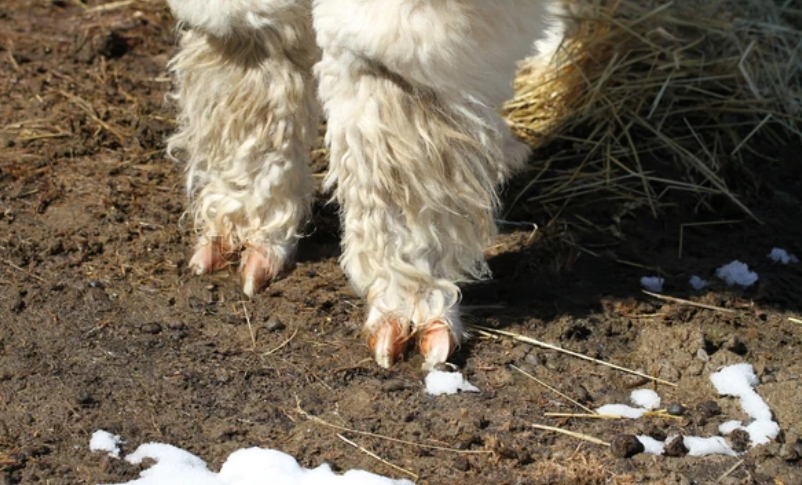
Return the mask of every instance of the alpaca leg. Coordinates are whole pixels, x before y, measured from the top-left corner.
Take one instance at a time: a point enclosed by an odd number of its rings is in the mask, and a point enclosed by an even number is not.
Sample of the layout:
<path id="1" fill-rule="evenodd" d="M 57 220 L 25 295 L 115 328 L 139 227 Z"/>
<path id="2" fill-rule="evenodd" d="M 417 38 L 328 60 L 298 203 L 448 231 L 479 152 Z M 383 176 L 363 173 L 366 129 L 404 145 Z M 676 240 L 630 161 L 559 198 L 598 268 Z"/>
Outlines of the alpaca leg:
<path id="1" fill-rule="evenodd" d="M 251 296 L 278 275 L 291 259 L 308 209 L 310 197 L 309 150 L 316 134 L 318 116 L 311 68 L 319 56 L 312 31 L 310 1 L 258 0 L 248 3 L 210 0 L 201 6 L 190 0 L 171 0 L 171 5 L 178 18 L 191 27 L 182 35 L 179 52 L 169 65 L 179 87 L 175 95 L 180 107 L 179 130 L 169 141 L 170 153 L 180 151 L 187 160 L 188 188 L 199 243 L 189 265 L 198 274 L 213 272 L 225 266 L 241 252 L 240 268 L 244 293 Z"/>
<path id="2" fill-rule="evenodd" d="M 482 252 L 495 236 L 496 188 L 523 160 L 525 154 L 497 113 L 498 104 L 511 95 L 511 83 L 517 60 L 530 53 L 533 42 L 546 28 L 547 3 L 534 0 L 466 0 L 458 2 L 424 2 L 417 0 L 314 0 L 315 31 L 324 57 L 316 67 L 320 97 L 328 118 L 328 141 L 331 159 L 326 185 L 333 188 L 342 209 L 344 236 L 341 263 L 356 289 L 366 297 L 370 307 L 365 328 L 376 361 L 386 368 L 399 358 L 408 342 L 416 338 L 427 368 L 445 361 L 465 335 L 459 316 L 459 281 L 486 277 L 489 273 Z"/>

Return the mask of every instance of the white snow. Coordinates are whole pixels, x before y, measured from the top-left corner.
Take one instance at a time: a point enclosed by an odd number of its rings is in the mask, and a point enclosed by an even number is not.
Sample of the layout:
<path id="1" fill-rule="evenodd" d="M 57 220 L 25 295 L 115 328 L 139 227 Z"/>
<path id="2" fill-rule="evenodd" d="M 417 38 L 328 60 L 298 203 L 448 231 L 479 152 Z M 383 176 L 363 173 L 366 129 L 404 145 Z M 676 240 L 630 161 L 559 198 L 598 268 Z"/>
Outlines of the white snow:
<path id="1" fill-rule="evenodd" d="M 749 434 L 752 447 L 767 443 L 778 436 L 780 429 L 777 423 L 773 420 L 770 408 L 753 388 L 759 383 L 751 364 L 742 363 L 722 368 L 718 372 L 711 374 L 710 379 L 719 394 L 738 397 L 745 413 L 751 417 L 753 421 L 745 426 L 740 421 L 734 420 L 723 423 L 718 428 L 720 435 L 727 435 L 738 429 L 744 430 Z M 610 404 L 599 407 L 595 411 L 602 415 L 634 419 L 641 417 L 648 411 L 661 408 L 661 397 L 651 389 L 640 389 L 632 392 L 630 398 L 637 408 L 622 404 Z M 734 456 L 738 455 L 727 443 L 722 436 L 705 437 L 685 436 L 682 443 L 688 448 L 690 456 L 700 456 L 714 454 Z M 665 445 L 677 437 L 670 435 L 664 443 L 647 436 L 637 436 L 638 440 L 644 445 L 645 453 L 659 455 L 664 453 Z"/>
<path id="2" fill-rule="evenodd" d="M 107 452 L 109 456 L 119 458 L 120 454 L 119 444 L 121 443 L 121 439 L 119 435 L 115 435 L 103 430 L 97 430 L 92 435 L 90 440 L 89 449 L 92 451 L 103 451 Z"/>
<path id="3" fill-rule="evenodd" d="M 751 365 L 746 363 L 726 367 L 711 375 L 710 379 L 714 386 L 720 394 L 739 398 L 744 412 L 752 418 L 753 422 L 746 426 L 740 426 L 749 433 L 752 446 L 764 444 L 777 437 L 779 430 L 778 424 L 773 421 L 770 408 L 753 388 L 759 382 Z M 726 428 L 731 431 L 738 428 L 729 421 Z"/>
<path id="4" fill-rule="evenodd" d="M 716 270 L 716 276 L 720 279 L 724 280 L 730 286 L 737 284 L 737 285 L 745 287 L 751 286 L 753 284 L 758 280 L 758 276 L 755 272 L 749 271 L 748 265 L 737 260 L 732 262 L 721 267 Z"/>
<path id="5" fill-rule="evenodd" d="M 661 404 L 661 398 L 656 392 L 650 389 L 640 389 L 632 391 L 630 398 L 633 404 L 651 411 L 659 408 Z"/>
<path id="6" fill-rule="evenodd" d="M 703 279 L 697 275 L 693 275 L 689 280 L 689 284 L 696 290 L 701 290 L 709 285 L 709 281 Z"/>
<path id="7" fill-rule="evenodd" d="M 656 276 L 645 276 L 640 279 L 640 283 L 643 288 L 649 291 L 658 293 L 663 291 L 664 279 Z"/>
<path id="8" fill-rule="evenodd" d="M 775 262 L 779 262 L 783 264 L 798 263 L 799 259 L 795 255 L 789 254 L 783 249 L 779 248 L 773 248 L 767 257 L 771 259 Z"/>
<path id="9" fill-rule="evenodd" d="M 644 453 L 655 455 L 663 455 L 665 448 L 665 444 L 649 436 L 644 435 L 640 435 L 636 438 L 644 445 Z"/>
<path id="10" fill-rule="evenodd" d="M 684 436 L 683 443 L 688 450 L 688 455 L 693 456 L 702 456 L 715 454 L 719 454 L 731 456 L 737 456 L 737 454 L 726 442 L 724 438 L 720 436 L 708 437 L 707 438 L 692 436 Z"/>
<path id="11" fill-rule="evenodd" d="M 742 423 L 737 420 L 733 420 L 722 423 L 718 428 L 719 432 L 723 435 L 727 435 L 731 433 L 737 429 L 743 429 Z"/>
<path id="12" fill-rule="evenodd" d="M 427 393 L 436 396 L 444 394 L 455 394 L 459 391 L 468 392 L 481 392 L 478 388 L 467 381 L 461 373 L 457 372 L 449 372 L 433 370 L 427 374 L 425 379 L 426 389 Z"/>
<path id="13" fill-rule="evenodd" d="M 607 404 L 596 409 L 596 413 L 607 416 L 615 416 L 623 418 L 635 419 L 640 417 L 648 411 L 643 408 L 636 408 L 622 404 Z"/>
<path id="14" fill-rule="evenodd" d="M 291 456 L 276 450 L 256 448 L 240 449 L 231 454 L 218 473 L 211 472 L 202 459 L 186 451 L 171 445 L 159 443 L 142 444 L 134 453 L 126 456 L 126 461 L 138 465 L 148 458 L 155 460 L 155 464 L 140 473 L 140 478 L 119 485 L 413 485 L 410 480 L 395 480 L 359 470 L 351 470 L 342 475 L 337 475 L 325 464 L 313 469 L 305 469 Z"/>

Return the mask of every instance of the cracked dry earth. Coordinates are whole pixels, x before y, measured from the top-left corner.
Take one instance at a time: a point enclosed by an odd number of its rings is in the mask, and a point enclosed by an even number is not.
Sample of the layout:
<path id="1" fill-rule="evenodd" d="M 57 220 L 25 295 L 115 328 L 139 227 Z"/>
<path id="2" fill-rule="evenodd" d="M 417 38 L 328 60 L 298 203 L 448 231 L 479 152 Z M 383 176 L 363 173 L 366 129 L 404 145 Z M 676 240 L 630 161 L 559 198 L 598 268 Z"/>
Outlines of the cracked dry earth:
<path id="1" fill-rule="evenodd" d="M 424 393 L 420 357 L 413 356 L 386 372 L 371 362 L 360 328 L 365 309 L 337 267 L 338 233 L 335 208 L 318 203 L 294 271 L 249 302 L 242 297 L 234 270 L 207 277 L 192 276 L 186 266 L 193 239 L 181 222 L 185 202 L 180 168 L 163 156 L 163 139 L 173 127 L 172 113 L 163 98 L 170 86 L 164 70 L 176 40 L 169 13 L 157 0 L 112 3 L 32 0 L 4 0 L 0 6 L 0 349 L 0 484 L 76 484 L 117 483 L 136 478 L 141 468 L 87 450 L 91 432 L 101 428 L 123 436 L 125 453 L 148 441 L 168 442 L 197 454 L 216 468 L 236 449 L 252 446 L 272 447 L 294 455 L 306 467 L 328 462 L 337 470 L 360 468 L 399 478 L 406 476 L 344 443 L 338 433 L 418 476 L 418 484 L 493 484 L 714 483 L 799 484 L 802 423 L 802 327 L 799 323 L 802 264 L 776 265 L 765 256 L 775 245 L 802 256 L 801 179 L 793 149 L 763 173 L 750 202 L 765 224 L 757 224 L 724 207 L 716 214 L 677 207 L 657 220 L 635 210 L 615 232 L 583 230 L 570 213 L 551 225 L 548 209 L 535 207 L 517 210 L 518 221 L 538 222 L 543 228 L 534 234 L 524 226 L 506 230 L 489 254 L 494 280 L 465 286 L 464 304 L 469 322 L 517 332 L 676 382 L 678 387 L 656 386 L 665 403 L 682 403 L 689 411 L 679 419 L 597 420 L 545 418 L 544 412 L 576 412 L 576 407 L 510 368 L 516 365 L 590 407 L 627 402 L 630 391 L 650 383 L 594 364 L 508 340 L 477 337 L 462 347 L 452 359 L 482 392 L 437 398 Z M 531 427 L 532 423 L 547 424 L 610 441 L 617 433 L 713 435 L 721 421 L 745 418 L 735 400 L 717 396 L 707 376 L 719 366 L 739 362 L 753 363 L 760 380 L 757 390 L 769 404 L 783 431 L 777 441 L 738 456 L 616 458 L 608 448 Z M 761 279 L 749 289 L 733 289 L 712 277 L 715 268 L 736 258 L 748 263 Z M 641 294 L 638 278 L 654 274 L 666 278 L 664 293 L 719 308 L 711 310 Z M 678 256 L 681 224 L 724 219 L 741 222 L 686 228 Z M 686 282 L 694 273 L 714 281 L 707 289 L 694 293 Z M 602 227 L 612 224 L 603 206 L 588 217 Z M 721 415 L 703 412 L 711 399 L 721 407 Z M 346 432 L 341 427 L 400 440 Z M 326 170 L 318 150 L 315 171 Z"/>

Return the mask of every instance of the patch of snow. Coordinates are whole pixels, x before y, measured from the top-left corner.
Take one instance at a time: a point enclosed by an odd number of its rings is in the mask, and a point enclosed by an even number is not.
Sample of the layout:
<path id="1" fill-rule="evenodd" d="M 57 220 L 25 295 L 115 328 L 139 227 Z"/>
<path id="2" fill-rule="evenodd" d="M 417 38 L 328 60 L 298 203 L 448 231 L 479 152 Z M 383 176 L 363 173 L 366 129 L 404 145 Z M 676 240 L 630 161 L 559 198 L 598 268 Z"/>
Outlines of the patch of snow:
<path id="1" fill-rule="evenodd" d="M 744 430 L 749 434 L 752 447 L 767 443 L 778 436 L 780 429 L 778 425 L 773 419 L 770 408 L 754 389 L 759 381 L 750 364 L 743 363 L 722 368 L 710 376 L 711 381 L 719 394 L 738 397 L 745 413 L 751 417 L 753 421 L 745 426 L 740 421 L 734 420 L 723 423 L 718 428 L 720 435 L 727 435 L 738 429 Z M 621 404 L 609 404 L 595 409 L 599 414 L 634 419 L 641 417 L 649 410 L 658 409 L 661 404 L 660 395 L 649 389 L 640 389 L 632 392 L 630 398 L 637 408 Z M 733 456 L 739 455 L 727 443 L 722 436 L 705 437 L 685 436 L 682 443 L 688 448 L 690 456 L 700 456 L 718 454 Z M 667 438 L 664 443 L 647 436 L 637 436 L 638 440 L 644 445 L 644 453 L 658 455 L 664 454 L 665 444 L 675 440 L 676 435 Z"/>
<path id="2" fill-rule="evenodd" d="M 632 391 L 630 398 L 633 404 L 651 411 L 659 408 L 661 404 L 661 398 L 656 392 L 650 389 L 640 389 Z"/>
<path id="3" fill-rule="evenodd" d="M 772 420 L 758 420 L 751 423 L 744 428 L 749 434 L 752 447 L 769 443 L 779 435 L 780 429 L 778 423 Z"/>
<path id="4" fill-rule="evenodd" d="M 644 453 L 648 454 L 657 455 L 663 455 L 665 448 L 665 444 L 649 436 L 641 435 L 637 436 L 637 438 L 641 443 L 644 447 Z"/>
<path id="5" fill-rule="evenodd" d="M 799 259 L 795 255 L 789 254 L 783 249 L 779 248 L 773 248 L 767 257 L 771 259 L 775 262 L 779 262 L 783 264 L 798 263 Z"/>
<path id="6" fill-rule="evenodd" d="M 742 423 L 737 420 L 732 420 L 723 423 L 718 427 L 719 432 L 723 435 L 727 435 L 738 429 L 743 429 Z"/>
<path id="7" fill-rule="evenodd" d="M 749 433 L 752 446 L 767 443 L 779 435 L 779 426 L 773 419 L 770 408 L 753 388 L 759 382 L 751 365 L 746 363 L 726 367 L 711 375 L 710 379 L 714 386 L 720 394 L 739 398 L 741 406 L 745 413 L 752 418 L 753 422 L 743 428 Z M 733 424 L 726 423 L 728 428 L 736 429 Z"/>
<path id="8" fill-rule="evenodd" d="M 457 372 L 450 372 L 432 370 L 425 378 L 426 389 L 427 393 L 436 396 L 444 394 L 455 394 L 459 391 L 466 392 L 481 392 L 478 388 L 467 381 L 461 373 Z"/>
<path id="9" fill-rule="evenodd" d="M 708 286 L 709 282 L 708 281 L 703 279 L 696 275 L 694 275 L 689 279 L 689 284 L 696 290 L 700 290 Z"/>
<path id="10" fill-rule="evenodd" d="M 120 485 L 413 485 L 410 480 L 395 480 L 359 470 L 351 470 L 342 475 L 337 475 L 325 464 L 313 469 L 305 469 L 291 456 L 275 450 L 256 448 L 240 449 L 231 454 L 218 473 L 211 472 L 202 459 L 186 451 L 171 445 L 159 443 L 142 444 L 134 453 L 126 456 L 126 461 L 138 465 L 148 458 L 155 460 L 155 464 L 140 473 L 140 478 Z"/>
<path id="11" fill-rule="evenodd" d="M 643 288 L 649 291 L 658 293 L 663 291 L 664 279 L 659 277 L 654 276 L 646 277 L 647 276 L 640 278 L 640 283 Z"/>
<path id="12" fill-rule="evenodd" d="M 609 416 L 615 416 L 623 418 L 635 419 L 640 417 L 648 411 L 643 408 L 636 408 L 622 404 L 607 404 L 596 409 L 596 412 L 602 415 Z"/>
<path id="13" fill-rule="evenodd" d="M 758 280 L 758 276 L 755 272 L 749 271 L 748 265 L 737 260 L 732 262 L 721 267 L 716 270 L 716 276 L 720 279 L 724 280 L 729 286 L 736 285 L 746 287 L 750 286 Z"/>
<path id="14" fill-rule="evenodd" d="M 717 454 L 732 456 L 737 456 L 737 453 L 728 445 L 723 437 L 717 436 L 707 438 L 692 436 L 684 436 L 683 443 L 688 450 L 688 456 L 701 456 Z"/>
<path id="15" fill-rule="evenodd" d="M 120 454 L 119 444 L 121 443 L 121 439 L 119 435 L 115 435 L 103 430 L 97 430 L 92 435 L 89 445 L 90 451 L 106 451 L 110 457 L 119 458 Z"/>

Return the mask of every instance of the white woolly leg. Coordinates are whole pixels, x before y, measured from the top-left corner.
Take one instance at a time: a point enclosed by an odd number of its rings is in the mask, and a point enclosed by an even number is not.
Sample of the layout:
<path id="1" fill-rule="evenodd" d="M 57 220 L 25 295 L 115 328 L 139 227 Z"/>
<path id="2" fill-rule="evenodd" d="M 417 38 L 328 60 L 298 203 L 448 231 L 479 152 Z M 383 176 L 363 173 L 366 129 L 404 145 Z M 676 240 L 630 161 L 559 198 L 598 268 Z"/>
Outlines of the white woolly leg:
<path id="1" fill-rule="evenodd" d="M 190 264 L 198 274 L 213 271 L 225 265 L 221 258 L 244 248 L 241 269 L 245 294 L 252 295 L 277 275 L 291 258 L 309 206 L 311 183 L 308 165 L 310 148 L 316 134 L 318 115 L 311 67 L 319 56 L 312 32 L 310 1 L 261 0 L 251 3 L 229 2 L 231 23 L 225 25 L 226 37 L 215 37 L 216 30 L 203 23 L 183 34 L 179 52 L 169 65 L 179 86 L 175 96 L 180 105 L 179 130 L 169 141 L 169 152 L 181 151 L 187 160 L 188 186 L 199 244 Z M 175 0 L 173 6 L 186 7 L 187 1 Z"/>
<path id="2" fill-rule="evenodd" d="M 528 54 L 534 41 L 545 28 L 546 3 L 535 0 L 465 0 L 458 2 L 422 2 L 418 0 L 315 0 L 315 28 L 324 57 L 316 67 L 320 94 L 328 119 L 328 139 L 331 160 L 326 187 L 336 187 L 335 196 L 341 205 L 344 230 L 342 264 L 357 290 L 366 296 L 371 309 L 365 327 L 376 360 L 383 366 L 391 365 L 403 343 L 416 334 L 428 367 L 444 361 L 464 336 L 457 309 L 459 291 L 455 283 L 470 278 L 484 278 L 489 272 L 482 253 L 495 236 L 496 188 L 524 159 L 523 145 L 514 141 L 495 108 L 510 94 L 516 60 Z"/>

